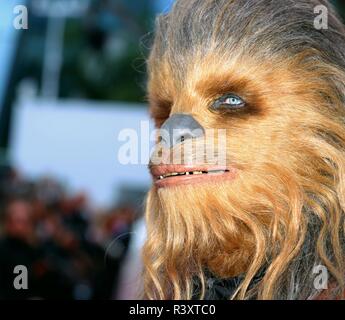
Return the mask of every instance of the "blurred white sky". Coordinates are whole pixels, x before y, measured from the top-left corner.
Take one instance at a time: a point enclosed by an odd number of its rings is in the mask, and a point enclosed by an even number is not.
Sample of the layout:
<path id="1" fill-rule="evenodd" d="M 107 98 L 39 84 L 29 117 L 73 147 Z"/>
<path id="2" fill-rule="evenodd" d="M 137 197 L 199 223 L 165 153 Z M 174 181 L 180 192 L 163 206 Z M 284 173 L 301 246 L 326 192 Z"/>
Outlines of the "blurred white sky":
<path id="1" fill-rule="evenodd" d="M 133 129 L 140 134 L 141 121 L 149 120 L 146 106 L 134 105 L 101 103 L 79 100 L 70 100 L 55 102 L 44 100 L 27 100 L 16 106 L 14 117 L 10 156 L 14 164 L 24 175 L 35 179 L 46 175 L 56 177 L 66 183 L 72 192 L 85 191 L 90 195 L 93 203 L 98 206 L 108 206 L 118 199 L 120 187 L 145 189 L 149 187 L 151 180 L 147 167 L 149 154 L 148 153 L 144 164 L 132 165 L 123 165 L 119 163 L 118 156 L 119 149 L 125 143 L 118 140 L 119 132 L 123 129 Z"/>
<path id="2" fill-rule="evenodd" d="M 157 5 L 157 11 L 160 12 L 165 12 L 169 11 L 169 8 L 170 10 L 172 3 L 173 5 L 174 0 L 158 0 L 156 1 Z"/>

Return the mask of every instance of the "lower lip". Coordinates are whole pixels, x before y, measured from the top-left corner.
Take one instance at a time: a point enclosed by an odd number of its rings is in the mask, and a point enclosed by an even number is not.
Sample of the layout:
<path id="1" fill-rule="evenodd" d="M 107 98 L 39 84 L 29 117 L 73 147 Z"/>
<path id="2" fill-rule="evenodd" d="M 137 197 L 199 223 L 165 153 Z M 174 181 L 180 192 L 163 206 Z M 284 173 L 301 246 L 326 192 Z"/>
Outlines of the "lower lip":
<path id="1" fill-rule="evenodd" d="M 182 172 L 201 171 L 224 170 L 224 168 L 212 167 L 192 168 L 194 167 L 179 167 L 180 170 L 176 170 L 176 166 L 174 166 L 174 170 L 169 170 L 165 167 L 159 167 L 155 169 L 151 170 L 153 177 L 155 186 L 159 188 L 170 187 L 182 185 L 187 185 L 203 183 L 208 183 L 217 182 L 221 180 L 233 180 L 236 175 L 236 168 L 226 168 L 227 171 L 214 173 L 210 172 L 205 174 L 187 175 L 175 176 L 162 179 L 156 177 L 162 175 L 172 172 Z"/>

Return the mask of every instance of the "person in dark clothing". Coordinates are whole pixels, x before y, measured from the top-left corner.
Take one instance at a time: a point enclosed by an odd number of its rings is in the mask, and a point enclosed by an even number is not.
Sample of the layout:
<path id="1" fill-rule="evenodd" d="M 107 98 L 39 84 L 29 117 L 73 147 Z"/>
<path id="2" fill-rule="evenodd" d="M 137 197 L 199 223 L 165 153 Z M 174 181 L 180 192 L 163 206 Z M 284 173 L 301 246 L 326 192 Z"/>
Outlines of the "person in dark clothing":
<path id="1" fill-rule="evenodd" d="M 72 285 L 68 280 L 52 262 L 46 250 L 36 240 L 34 230 L 34 224 L 31 204 L 25 200 L 20 199 L 16 199 L 10 201 L 5 208 L 4 236 L 0 243 L 0 299 L 17 299 L 21 300 L 32 299 L 41 299 L 62 298 L 67 299 L 72 297 Z M 20 276 L 24 277 L 27 284 L 21 288 L 15 285 L 15 279 Z M 15 268 L 18 266 L 24 267 L 27 272 L 21 274 L 15 273 Z"/>
<path id="2" fill-rule="evenodd" d="M 36 297 L 37 293 L 35 287 L 35 274 L 41 272 L 43 265 L 40 261 L 40 256 L 39 249 L 34 245 L 33 232 L 33 222 L 31 216 L 31 209 L 30 204 L 23 200 L 13 200 L 8 203 L 5 210 L 5 235 L 0 244 L 0 298 L 5 299 L 26 299 Z M 17 276 L 14 272 L 15 266 L 22 266 L 26 267 L 28 272 L 27 277 L 28 289 L 16 289 L 14 285 L 14 281 Z"/>

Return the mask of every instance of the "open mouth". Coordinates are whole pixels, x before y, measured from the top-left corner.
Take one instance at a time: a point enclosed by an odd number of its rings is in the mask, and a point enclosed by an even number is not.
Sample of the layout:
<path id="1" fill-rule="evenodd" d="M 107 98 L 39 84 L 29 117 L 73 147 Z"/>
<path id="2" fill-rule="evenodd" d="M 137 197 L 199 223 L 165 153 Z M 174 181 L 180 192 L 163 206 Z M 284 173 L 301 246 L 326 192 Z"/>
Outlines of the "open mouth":
<path id="1" fill-rule="evenodd" d="M 215 181 L 221 178 L 233 178 L 234 174 L 234 168 L 228 168 L 212 166 L 203 166 L 195 167 L 197 166 L 175 165 L 160 165 L 158 166 L 151 166 L 150 169 L 155 185 L 159 187 L 163 187 L 176 185 L 181 184 L 186 184 Z"/>
<path id="2" fill-rule="evenodd" d="M 208 174 L 222 174 L 226 172 L 229 172 L 229 170 L 225 169 L 227 170 L 218 170 L 200 171 L 194 171 L 180 172 L 176 172 L 170 173 L 163 175 L 159 176 L 159 180 L 162 180 L 168 178 L 179 176 L 197 175 Z"/>

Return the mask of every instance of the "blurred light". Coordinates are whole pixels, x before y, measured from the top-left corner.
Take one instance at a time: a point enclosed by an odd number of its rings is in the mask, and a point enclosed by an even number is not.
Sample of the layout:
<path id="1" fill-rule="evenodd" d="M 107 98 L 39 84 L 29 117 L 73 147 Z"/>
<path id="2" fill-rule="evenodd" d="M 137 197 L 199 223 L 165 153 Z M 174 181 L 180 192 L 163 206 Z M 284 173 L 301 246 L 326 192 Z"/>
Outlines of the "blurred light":
<path id="1" fill-rule="evenodd" d="M 32 9 L 34 14 L 38 16 L 62 17 L 78 17 L 83 15 L 87 10 L 89 6 L 90 2 L 89 0 L 32 0 Z"/>

